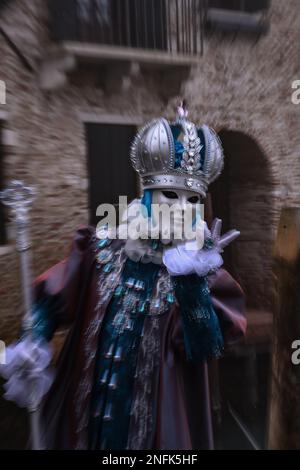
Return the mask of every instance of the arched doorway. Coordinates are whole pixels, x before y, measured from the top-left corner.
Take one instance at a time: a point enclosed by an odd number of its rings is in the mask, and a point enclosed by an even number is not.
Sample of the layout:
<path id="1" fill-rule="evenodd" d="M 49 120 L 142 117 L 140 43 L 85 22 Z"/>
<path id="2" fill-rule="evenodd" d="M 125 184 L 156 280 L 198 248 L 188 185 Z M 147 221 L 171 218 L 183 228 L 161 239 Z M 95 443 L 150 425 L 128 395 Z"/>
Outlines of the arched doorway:
<path id="1" fill-rule="evenodd" d="M 210 189 L 212 200 L 212 206 L 214 215 L 223 219 L 223 231 L 235 228 L 241 231 L 240 237 L 224 251 L 225 266 L 240 282 L 246 293 L 248 307 L 263 310 L 270 310 L 272 300 L 272 284 L 271 261 L 272 233 L 271 234 L 273 205 L 272 196 L 272 178 L 268 162 L 261 148 L 253 138 L 242 132 L 226 130 L 221 130 L 219 134 L 224 150 L 225 158 L 224 169 L 220 177 L 212 184 Z"/>
<path id="2" fill-rule="evenodd" d="M 223 231 L 235 228 L 241 231 L 241 236 L 225 249 L 223 256 L 225 267 L 241 284 L 246 294 L 248 327 L 245 341 L 236 345 L 232 354 L 228 353 L 215 367 L 212 373 L 212 395 L 216 408 L 222 416 L 221 425 L 215 427 L 219 448 L 232 448 L 232 445 L 240 449 L 259 448 L 264 448 L 266 432 L 268 401 L 268 380 L 270 368 L 270 354 L 272 323 L 271 309 L 273 284 L 272 267 L 272 255 L 273 237 L 272 233 L 273 217 L 273 181 L 267 158 L 255 139 L 243 132 L 223 129 L 219 133 L 225 153 L 224 169 L 221 175 L 210 187 L 211 202 L 213 215 L 223 220 Z"/>

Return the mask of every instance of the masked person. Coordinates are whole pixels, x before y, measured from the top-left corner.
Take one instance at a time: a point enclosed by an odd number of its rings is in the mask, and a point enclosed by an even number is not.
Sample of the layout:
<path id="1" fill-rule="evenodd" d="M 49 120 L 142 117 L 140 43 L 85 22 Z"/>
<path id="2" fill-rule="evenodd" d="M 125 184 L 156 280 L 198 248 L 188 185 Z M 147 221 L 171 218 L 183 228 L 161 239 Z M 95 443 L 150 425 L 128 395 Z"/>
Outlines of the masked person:
<path id="1" fill-rule="evenodd" d="M 6 397 L 25 407 L 28 399 L 26 391 L 34 384 L 40 405 L 40 423 L 43 442 L 46 449 L 211 449 L 213 445 L 207 366 L 208 360 L 221 356 L 227 344 L 240 338 L 245 333 L 244 298 L 241 288 L 226 271 L 222 269 L 221 249 L 239 234 L 235 230 L 220 237 L 220 221 L 216 220 L 210 232 L 206 226 L 201 247 L 197 240 L 175 239 L 175 231 L 182 224 L 186 210 L 192 209 L 192 226 L 205 225 L 197 216 L 196 207 L 206 195 L 208 185 L 220 174 L 223 164 L 223 154 L 220 142 L 214 131 L 205 125 L 198 128 L 188 120 L 186 110 L 180 107 L 178 119 L 173 125 L 163 118 L 151 121 L 138 133 L 132 146 L 131 159 L 143 185 L 142 218 L 157 229 L 156 236 L 143 237 L 128 235 L 127 239 L 111 239 L 109 229 L 98 232 L 90 226 L 77 230 L 69 257 L 36 279 L 34 287 L 33 343 L 23 338 L 9 350 L 7 366 L 1 369 L 6 379 Z M 48 346 L 57 328 L 69 324 L 70 329 L 55 367 L 54 379 L 49 374 L 50 350 Z M 175 203 L 183 212 L 172 217 L 167 238 L 162 235 L 166 227 L 153 212 L 154 204 L 170 206 Z"/>

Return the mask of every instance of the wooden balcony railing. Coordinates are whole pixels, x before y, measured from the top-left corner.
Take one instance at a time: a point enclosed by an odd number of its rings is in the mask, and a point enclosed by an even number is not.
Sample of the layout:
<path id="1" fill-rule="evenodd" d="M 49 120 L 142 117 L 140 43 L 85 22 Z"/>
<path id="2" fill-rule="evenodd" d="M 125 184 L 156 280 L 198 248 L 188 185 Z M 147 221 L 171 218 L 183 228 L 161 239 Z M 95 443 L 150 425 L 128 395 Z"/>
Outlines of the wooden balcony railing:
<path id="1" fill-rule="evenodd" d="M 202 44 L 203 0 L 49 0 L 50 14 L 50 26 L 52 38 L 57 41 L 72 41 L 143 49 L 164 51 L 170 53 L 189 55 L 196 55 L 202 53 Z"/>

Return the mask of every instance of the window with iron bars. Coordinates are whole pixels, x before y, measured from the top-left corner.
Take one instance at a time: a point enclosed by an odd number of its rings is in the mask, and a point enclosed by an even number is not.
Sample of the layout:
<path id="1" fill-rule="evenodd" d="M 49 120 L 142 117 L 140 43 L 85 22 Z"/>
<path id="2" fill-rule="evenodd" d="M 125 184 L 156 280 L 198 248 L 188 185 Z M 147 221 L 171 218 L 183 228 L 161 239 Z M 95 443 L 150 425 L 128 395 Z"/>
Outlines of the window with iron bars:
<path id="1" fill-rule="evenodd" d="M 237 11 L 242 11 L 246 12 L 251 13 L 259 12 L 268 9 L 270 5 L 270 0 L 206 0 L 207 6 L 209 8 L 216 8 L 232 10 Z"/>

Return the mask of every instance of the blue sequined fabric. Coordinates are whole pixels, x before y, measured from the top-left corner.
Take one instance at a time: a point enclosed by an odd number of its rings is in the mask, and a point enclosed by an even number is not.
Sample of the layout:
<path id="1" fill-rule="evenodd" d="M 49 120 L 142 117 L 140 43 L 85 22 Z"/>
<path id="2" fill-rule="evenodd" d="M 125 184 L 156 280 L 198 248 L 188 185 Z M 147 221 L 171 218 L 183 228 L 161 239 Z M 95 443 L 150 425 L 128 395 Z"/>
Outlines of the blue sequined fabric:
<path id="1" fill-rule="evenodd" d="M 95 370 L 94 386 L 91 405 L 90 433 L 89 440 L 91 449 L 122 449 L 126 448 L 133 392 L 138 353 L 145 315 L 141 308 L 144 302 L 151 294 L 160 266 L 152 263 L 145 264 L 137 263 L 127 259 L 122 274 L 121 281 L 106 311 L 105 319 L 99 339 L 99 345 Z M 140 290 L 138 296 L 137 308 L 132 306 L 129 322 L 127 318 L 124 328 L 122 326 L 122 310 L 127 301 L 130 302 L 130 290 L 127 290 L 127 295 L 122 300 L 122 289 L 126 291 L 126 284 L 130 284 L 133 280 L 144 283 L 145 288 Z"/>
<path id="2" fill-rule="evenodd" d="M 176 297 L 180 305 L 187 358 L 190 361 L 205 361 L 208 359 L 218 357 L 222 354 L 224 345 L 223 337 L 218 318 L 213 307 L 206 277 L 200 277 L 195 274 L 186 276 L 177 276 L 173 277 Z"/>
<path id="3" fill-rule="evenodd" d="M 51 341 L 55 332 L 59 325 L 58 313 L 61 309 L 61 304 L 59 296 L 54 296 L 43 297 L 37 302 L 33 304 L 32 311 L 32 320 L 33 324 L 32 333 L 34 339 L 36 340 L 43 339 L 41 340 Z"/>

